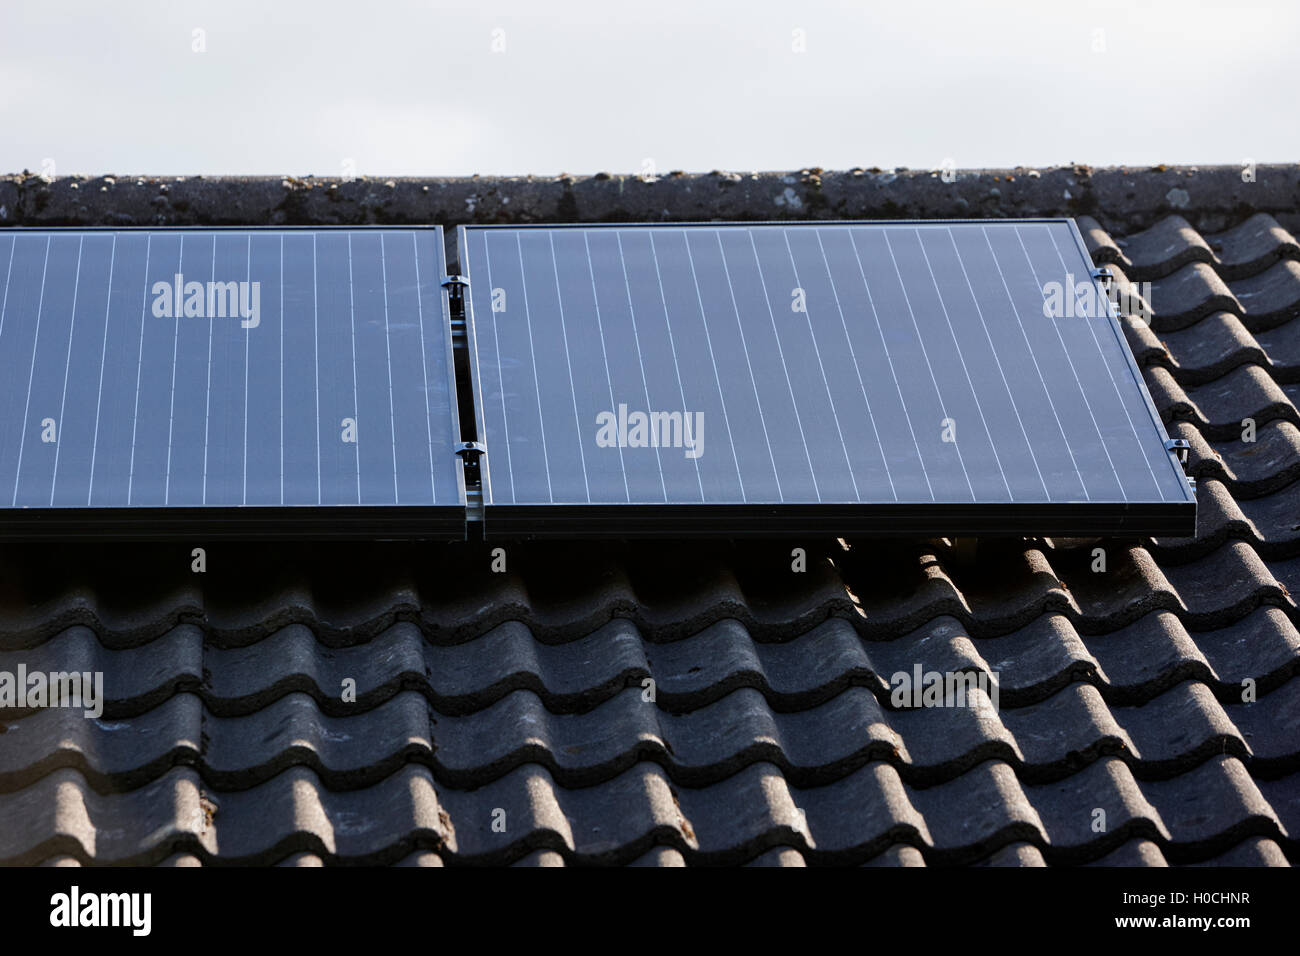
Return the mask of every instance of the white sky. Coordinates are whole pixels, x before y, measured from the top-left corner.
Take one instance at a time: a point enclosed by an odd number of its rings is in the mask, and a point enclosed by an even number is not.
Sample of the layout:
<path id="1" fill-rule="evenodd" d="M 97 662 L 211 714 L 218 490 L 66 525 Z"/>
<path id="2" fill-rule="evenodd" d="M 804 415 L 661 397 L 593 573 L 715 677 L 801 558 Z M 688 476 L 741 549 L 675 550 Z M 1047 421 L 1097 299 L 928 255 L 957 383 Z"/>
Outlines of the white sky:
<path id="1" fill-rule="evenodd" d="M 437 2 L 433 0 L 219 0 L 0 0 L 0 169 L 78 173 L 339 175 L 349 159 L 358 175 L 640 173 L 649 159 L 657 172 L 872 167 L 936 168 L 948 157 L 960 168 L 1023 165 L 1300 162 L 1300 131 L 1293 87 L 1300 63 L 1300 3 L 1277 2 L 1000 3 L 663 0 L 648 2 Z M 192 52 L 194 29 L 205 30 L 206 52 Z M 795 30 L 804 30 L 806 52 L 794 52 Z M 505 52 L 492 52 L 496 30 L 504 31 Z"/>

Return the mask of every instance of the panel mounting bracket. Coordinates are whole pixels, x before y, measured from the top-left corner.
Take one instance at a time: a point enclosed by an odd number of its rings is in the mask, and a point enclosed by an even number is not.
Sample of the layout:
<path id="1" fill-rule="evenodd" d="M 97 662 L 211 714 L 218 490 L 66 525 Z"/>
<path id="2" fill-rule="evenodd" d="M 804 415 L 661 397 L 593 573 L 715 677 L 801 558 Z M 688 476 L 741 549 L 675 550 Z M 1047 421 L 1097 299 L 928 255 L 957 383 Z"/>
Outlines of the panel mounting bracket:
<path id="1" fill-rule="evenodd" d="M 448 289 L 449 298 L 453 311 L 463 311 L 464 290 L 470 285 L 468 279 L 460 275 L 447 275 L 441 281 L 441 287 Z"/>
<path id="2" fill-rule="evenodd" d="M 462 459 L 466 486 L 466 520 L 472 525 L 482 526 L 484 516 L 482 482 L 478 459 L 487 452 L 486 444 L 475 441 L 466 441 L 458 444 L 453 452 Z"/>
<path id="3" fill-rule="evenodd" d="M 1183 469 L 1186 481 L 1193 495 L 1196 493 L 1197 485 L 1195 477 L 1188 475 L 1186 471 L 1190 449 L 1190 443 L 1184 439 L 1166 439 L 1165 448 L 1175 459 Z"/>

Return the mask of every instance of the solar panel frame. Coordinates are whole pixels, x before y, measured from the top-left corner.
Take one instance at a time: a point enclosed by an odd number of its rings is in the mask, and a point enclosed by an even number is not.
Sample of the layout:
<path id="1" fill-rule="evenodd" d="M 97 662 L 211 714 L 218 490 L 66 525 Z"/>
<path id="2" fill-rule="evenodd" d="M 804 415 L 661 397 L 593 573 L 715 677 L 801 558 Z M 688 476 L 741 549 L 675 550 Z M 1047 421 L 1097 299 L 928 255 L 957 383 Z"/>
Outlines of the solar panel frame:
<path id="1" fill-rule="evenodd" d="M 1114 312 L 1110 308 L 1075 220 L 1065 217 L 1006 220 L 948 219 L 944 220 L 701 222 L 669 223 L 590 223 L 458 226 L 456 234 L 460 272 L 468 281 L 464 310 L 477 437 L 487 448 L 480 465 L 485 536 L 490 537 L 610 536 L 625 537 L 658 536 L 690 537 L 804 534 L 1001 535 L 1194 534 L 1197 499 L 1181 467 L 1168 448 L 1168 436 Z M 471 237 L 492 232 L 632 231 L 780 227 L 786 229 L 845 227 L 997 226 L 1009 223 L 1017 225 L 1067 225 L 1088 278 L 1099 294 L 1097 320 L 1105 319 L 1154 432 L 1138 434 L 1138 424 L 1129 417 L 1135 439 L 1161 442 L 1166 450 L 1162 464 L 1177 481 L 1177 494 L 1152 501 L 946 502 L 852 502 L 763 504 L 708 501 L 685 504 L 660 502 L 590 503 L 572 501 L 513 503 L 494 498 L 492 457 L 502 438 L 494 434 L 484 399 L 484 353 L 477 334 L 485 323 L 474 315 L 475 283 Z M 1119 385 L 1111 372 L 1111 381 L 1122 404 Z M 1063 265 L 1068 251 L 1058 249 Z"/>
<path id="2" fill-rule="evenodd" d="M 451 466 L 436 465 L 438 481 L 450 481 L 450 487 L 432 484 L 431 503 L 401 504 L 394 463 L 394 503 L 203 504 L 199 506 L 162 504 L 16 506 L 0 501 L 0 541 L 117 539 L 121 540 L 230 539 L 378 539 L 463 540 L 466 536 L 466 488 L 464 471 L 455 455 L 461 439 L 458 395 L 449 300 L 440 282 L 447 273 L 443 229 L 438 225 L 362 225 L 23 227 L 0 227 L 0 240 L 13 235 L 15 251 L 19 236 L 83 236 L 92 235 L 213 236 L 213 256 L 217 253 L 216 235 L 248 235 L 250 268 L 253 236 L 410 235 L 414 250 L 416 316 L 411 316 L 419 323 L 426 403 L 436 387 L 445 389 L 447 447 L 435 446 L 433 407 L 426 407 L 429 435 L 429 481 L 434 482 L 436 456 L 446 455 Z M 398 416 L 389 406 L 395 463 Z M 111 309 L 113 271 L 110 264 L 105 311 Z M 424 344 L 424 335 L 436 327 L 441 343 Z M 148 302 L 152 275 L 145 272 L 144 302 Z M 391 344 L 392 324 L 385 313 L 385 340 Z M 39 345 L 39 327 L 33 337 L 33 367 Z M 392 286 L 385 275 L 382 281 L 385 302 Z M 421 234 L 429 237 L 425 244 L 416 240 Z M 390 353 L 388 371 L 392 376 L 393 364 Z M 278 278 L 286 286 L 283 268 Z M 388 258 L 381 244 L 380 259 Z M 320 391 L 319 368 L 315 390 Z"/>

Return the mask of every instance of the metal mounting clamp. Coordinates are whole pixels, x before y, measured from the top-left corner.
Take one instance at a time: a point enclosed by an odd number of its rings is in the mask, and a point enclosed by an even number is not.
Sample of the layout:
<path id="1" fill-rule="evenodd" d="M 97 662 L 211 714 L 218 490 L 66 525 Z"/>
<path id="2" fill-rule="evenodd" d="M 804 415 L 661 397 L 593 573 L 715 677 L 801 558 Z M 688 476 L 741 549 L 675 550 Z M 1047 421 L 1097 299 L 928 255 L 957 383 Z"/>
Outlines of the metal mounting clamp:
<path id="1" fill-rule="evenodd" d="M 441 281 L 441 287 L 448 289 L 450 301 L 454 308 L 462 308 L 465 290 L 469 285 L 468 279 L 460 275 L 447 275 Z"/>
<path id="2" fill-rule="evenodd" d="M 1190 443 L 1184 439 L 1168 439 L 1165 443 L 1165 449 L 1175 456 L 1181 465 L 1185 467 L 1187 465 L 1190 448 Z"/>
<path id="3" fill-rule="evenodd" d="M 467 458 L 471 460 L 477 460 L 478 456 L 486 454 L 487 450 L 486 446 L 482 443 L 478 442 L 461 442 L 455 449 L 454 453 L 463 458 Z"/>

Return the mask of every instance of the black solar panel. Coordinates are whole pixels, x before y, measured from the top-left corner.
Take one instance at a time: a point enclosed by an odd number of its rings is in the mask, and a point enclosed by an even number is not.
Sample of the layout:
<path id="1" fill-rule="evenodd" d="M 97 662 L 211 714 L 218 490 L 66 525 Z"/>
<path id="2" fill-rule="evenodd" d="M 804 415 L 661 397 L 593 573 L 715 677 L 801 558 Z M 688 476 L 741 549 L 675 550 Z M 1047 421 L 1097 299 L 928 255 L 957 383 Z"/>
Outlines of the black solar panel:
<path id="1" fill-rule="evenodd" d="M 958 534 L 1192 533 L 1196 504 L 1072 220 L 1054 221 L 460 227 L 460 259 L 469 284 L 467 316 L 482 462 L 485 526 L 487 534 L 701 534 L 806 530 Z"/>
<path id="2" fill-rule="evenodd" d="M 409 229 L 0 230 L 0 532 L 2 536 L 198 533 L 463 537 L 465 519 L 463 470 L 455 452 L 459 436 L 448 312 L 440 282 L 445 271 L 440 228 Z"/>

